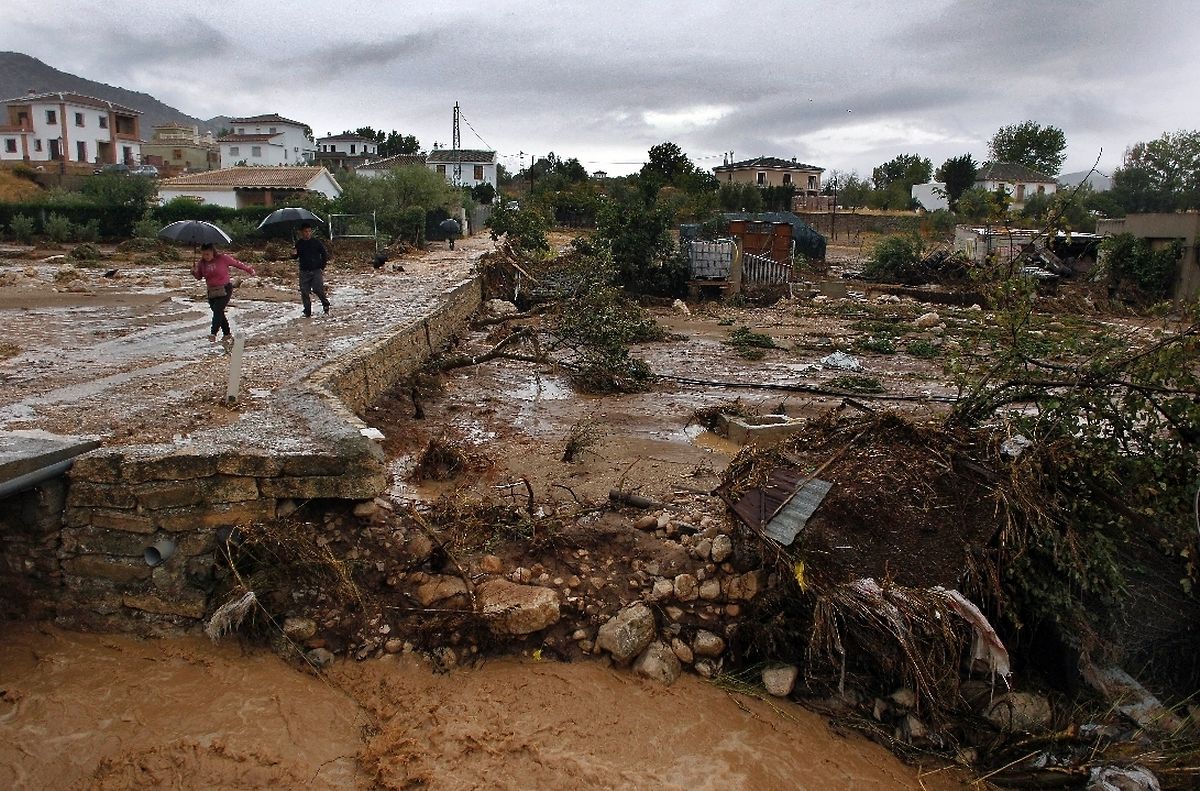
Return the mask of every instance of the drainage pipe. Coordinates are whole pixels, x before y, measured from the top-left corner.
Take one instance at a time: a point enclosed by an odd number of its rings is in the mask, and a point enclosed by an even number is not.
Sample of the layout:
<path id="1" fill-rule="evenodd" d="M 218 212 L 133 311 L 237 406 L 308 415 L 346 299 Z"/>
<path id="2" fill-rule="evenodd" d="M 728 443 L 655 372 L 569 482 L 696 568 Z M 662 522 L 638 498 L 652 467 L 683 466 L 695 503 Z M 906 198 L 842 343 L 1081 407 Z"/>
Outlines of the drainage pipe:
<path id="1" fill-rule="evenodd" d="M 70 458 L 11 479 L 0 483 L 0 499 L 34 487 L 45 481 L 63 474 L 73 463 L 74 459 Z"/>

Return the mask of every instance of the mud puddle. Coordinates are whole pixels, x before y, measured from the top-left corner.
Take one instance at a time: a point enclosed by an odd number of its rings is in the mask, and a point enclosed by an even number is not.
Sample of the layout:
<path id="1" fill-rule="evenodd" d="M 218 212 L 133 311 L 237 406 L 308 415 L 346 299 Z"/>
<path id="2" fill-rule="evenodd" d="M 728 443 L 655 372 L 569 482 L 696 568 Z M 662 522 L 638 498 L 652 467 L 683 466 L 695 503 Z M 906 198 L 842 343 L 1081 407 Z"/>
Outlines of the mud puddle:
<path id="1" fill-rule="evenodd" d="M 263 650 L 244 652 L 230 641 L 215 646 L 201 637 L 153 640 L 68 633 L 49 627 L 13 625 L 5 629 L 0 647 L 0 784 L 6 788 L 364 788 L 495 789 L 537 788 L 792 789 L 947 789 L 964 787 L 945 771 L 920 775 L 879 746 L 858 737 L 833 734 L 822 718 L 789 702 L 760 702 L 686 675 L 668 689 L 597 662 L 562 663 L 502 660 L 438 675 L 412 655 L 395 655 L 364 663 L 340 662 L 322 679 L 303 674 Z"/>

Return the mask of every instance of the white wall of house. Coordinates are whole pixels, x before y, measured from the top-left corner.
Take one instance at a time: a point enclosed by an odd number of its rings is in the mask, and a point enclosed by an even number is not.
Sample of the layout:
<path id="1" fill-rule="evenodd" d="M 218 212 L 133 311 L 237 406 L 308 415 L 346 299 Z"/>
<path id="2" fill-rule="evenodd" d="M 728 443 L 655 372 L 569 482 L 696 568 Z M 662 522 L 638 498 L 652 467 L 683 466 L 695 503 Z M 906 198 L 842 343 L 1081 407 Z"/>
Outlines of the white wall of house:
<path id="1" fill-rule="evenodd" d="M 49 162 L 55 146 L 51 141 L 61 141 L 66 160 L 72 162 L 96 163 L 101 143 L 112 143 L 116 150 L 117 162 L 129 160 L 135 164 L 141 161 L 140 145 L 136 140 L 116 140 L 111 127 L 113 120 L 108 110 L 90 106 L 56 101 L 36 101 L 30 103 L 32 133 L 0 133 L 0 160 L 23 160 L 27 157 L 31 162 Z"/>
<path id="2" fill-rule="evenodd" d="M 922 184 L 914 184 L 911 189 L 911 198 L 927 211 L 948 210 L 949 206 L 944 183 L 938 182 L 930 182 Z"/>
<path id="3" fill-rule="evenodd" d="M 307 191 L 319 192 L 329 199 L 337 199 L 342 193 L 342 189 L 334 177 L 327 171 L 323 170 L 308 184 Z"/>
<path id="4" fill-rule="evenodd" d="M 254 166 L 275 166 L 297 164 L 294 160 L 288 160 L 288 152 L 281 139 L 277 137 L 267 141 L 250 141 L 222 142 L 220 146 L 221 168 L 231 167 L 243 162 L 247 165 Z"/>
<path id="5" fill-rule="evenodd" d="M 161 202 L 165 203 L 180 197 L 185 197 L 199 200 L 206 205 L 214 205 L 232 208 L 238 208 L 237 192 L 232 188 L 202 187 L 193 186 L 189 187 L 170 188 L 160 187 L 158 194 Z"/>
<path id="6" fill-rule="evenodd" d="M 373 156 L 377 154 L 377 143 L 358 140 L 352 141 L 329 138 L 324 138 L 318 141 L 318 151 L 325 153 L 337 153 L 350 156 Z"/>
<path id="7" fill-rule="evenodd" d="M 1011 199 L 1011 210 L 1018 210 L 1023 208 L 1027 199 L 1033 195 L 1043 192 L 1048 196 L 1055 194 L 1058 184 L 1046 182 L 1003 182 L 996 180 L 977 180 L 974 186 L 992 192 L 1002 187 Z"/>
<path id="8" fill-rule="evenodd" d="M 254 124 L 236 123 L 232 125 L 233 132 L 238 135 L 273 135 L 272 143 L 282 146 L 284 162 L 265 162 L 261 164 L 304 164 L 316 150 L 314 142 L 305 134 L 304 127 L 287 123 L 267 122 Z M 279 140 L 274 139 L 275 134 L 280 136 Z M 247 159 L 250 164 L 258 164 Z"/>
<path id="9" fill-rule="evenodd" d="M 491 184 L 495 189 L 498 185 L 496 163 L 478 163 L 462 162 L 461 167 L 461 174 L 457 183 L 461 186 L 473 187 L 483 183 Z M 456 163 L 426 162 L 428 168 L 443 175 L 449 183 L 454 184 Z"/>

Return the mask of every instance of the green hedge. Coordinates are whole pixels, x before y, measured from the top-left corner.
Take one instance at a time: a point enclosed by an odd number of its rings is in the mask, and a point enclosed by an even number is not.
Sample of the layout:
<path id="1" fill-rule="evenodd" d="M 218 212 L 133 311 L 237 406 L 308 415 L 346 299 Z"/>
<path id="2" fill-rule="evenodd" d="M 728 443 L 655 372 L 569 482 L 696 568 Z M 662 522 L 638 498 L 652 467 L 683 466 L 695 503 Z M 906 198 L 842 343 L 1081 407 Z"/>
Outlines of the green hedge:
<path id="1" fill-rule="evenodd" d="M 47 234 L 46 225 L 52 215 L 64 216 L 76 229 L 95 225 L 101 239 L 111 240 L 126 239 L 134 236 L 133 225 L 141 219 L 144 210 L 140 207 L 124 206 L 105 206 L 86 203 L 0 203 L 0 237 L 10 239 L 14 237 L 12 226 L 13 218 L 22 215 L 34 220 L 34 235 Z M 212 222 L 229 231 L 231 227 L 239 227 L 243 232 L 236 236 L 237 240 L 265 238 L 256 229 L 261 220 L 270 212 L 271 208 L 257 207 L 240 209 L 193 203 L 171 202 L 162 206 L 151 208 L 151 218 L 161 227 L 178 220 L 193 219 Z"/>

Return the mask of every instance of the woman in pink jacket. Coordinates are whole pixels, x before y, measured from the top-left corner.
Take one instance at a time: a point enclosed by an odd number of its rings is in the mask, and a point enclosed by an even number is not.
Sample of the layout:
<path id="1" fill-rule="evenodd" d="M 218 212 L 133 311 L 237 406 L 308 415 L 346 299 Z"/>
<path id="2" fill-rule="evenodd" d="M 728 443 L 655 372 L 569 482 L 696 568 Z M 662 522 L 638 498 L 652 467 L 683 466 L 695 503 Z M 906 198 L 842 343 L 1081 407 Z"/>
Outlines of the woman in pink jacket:
<path id="1" fill-rule="evenodd" d="M 225 313 L 232 291 L 229 268 L 234 267 L 253 275 L 255 271 L 252 267 L 239 261 L 228 254 L 217 252 L 213 244 L 206 244 L 201 246 L 201 258 L 193 265 L 192 274 L 197 280 L 202 279 L 206 280 L 208 301 L 212 314 L 212 320 L 209 338 L 210 342 L 216 342 L 218 328 L 222 333 L 224 340 L 230 337 L 230 329 Z"/>

